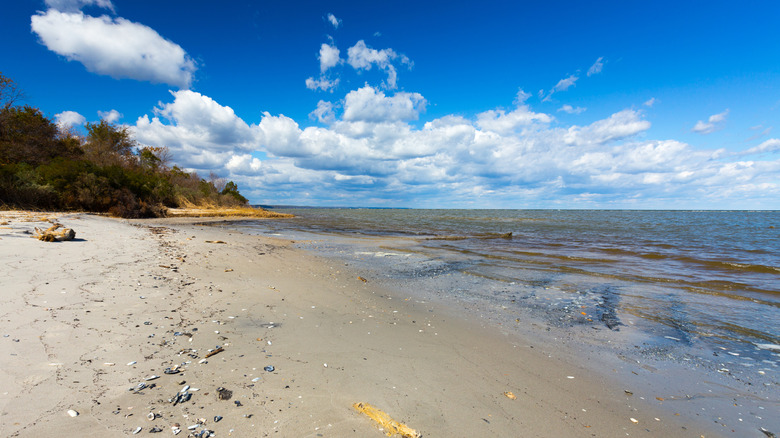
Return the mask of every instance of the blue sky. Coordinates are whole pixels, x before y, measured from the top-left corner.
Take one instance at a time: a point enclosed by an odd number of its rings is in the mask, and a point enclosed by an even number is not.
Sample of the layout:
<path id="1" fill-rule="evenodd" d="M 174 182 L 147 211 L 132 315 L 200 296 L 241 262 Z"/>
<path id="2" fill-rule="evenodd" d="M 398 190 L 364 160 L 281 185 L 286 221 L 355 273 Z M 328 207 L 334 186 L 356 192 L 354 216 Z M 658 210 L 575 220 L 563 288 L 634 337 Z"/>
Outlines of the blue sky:
<path id="1" fill-rule="evenodd" d="M 211 171 L 236 183 L 253 203 L 335 206 L 387 206 L 433 208 L 605 208 L 780 209 L 780 25 L 780 4 L 774 1 L 736 2 L 455 2 L 242 2 L 82 0 L 20 0 L 4 5 L 0 21 L 0 44 L 0 70 L 24 89 L 26 100 L 66 128 L 104 119 L 128 126 L 142 145 L 169 147 L 174 163 L 207 177 Z"/>

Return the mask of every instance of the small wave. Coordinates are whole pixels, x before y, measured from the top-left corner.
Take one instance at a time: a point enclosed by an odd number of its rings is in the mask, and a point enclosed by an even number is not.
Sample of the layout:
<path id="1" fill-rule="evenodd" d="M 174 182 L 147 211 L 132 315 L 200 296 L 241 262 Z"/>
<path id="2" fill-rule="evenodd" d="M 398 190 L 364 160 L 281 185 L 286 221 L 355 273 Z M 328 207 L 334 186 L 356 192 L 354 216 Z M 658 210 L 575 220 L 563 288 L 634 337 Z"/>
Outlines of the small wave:
<path id="1" fill-rule="evenodd" d="M 359 255 L 366 255 L 376 257 L 383 257 L 400 256 L 407 257 L 412 255 L 410 254 L 404 254 L 389 252 L 370 252 L 360 251 L 362 252 L 357 252 L 354 254 Z"/>
<path id="2" fill-rule="evenodd" d="M 512 231 L 507 233 L 487 233 L 470 236 L 441 236 L 428 238 L 425 240 L 438 240 L 453 241 L 471 239 L 481 239 L 485 240 L 492 239 L 512 239 L 513 235 Z"/>
<path id="3" fill-rule="evenodd" d="M 760 349 L 767 350 L 780 351 L 780 345 L 774 344 L 753 344 Z"/>

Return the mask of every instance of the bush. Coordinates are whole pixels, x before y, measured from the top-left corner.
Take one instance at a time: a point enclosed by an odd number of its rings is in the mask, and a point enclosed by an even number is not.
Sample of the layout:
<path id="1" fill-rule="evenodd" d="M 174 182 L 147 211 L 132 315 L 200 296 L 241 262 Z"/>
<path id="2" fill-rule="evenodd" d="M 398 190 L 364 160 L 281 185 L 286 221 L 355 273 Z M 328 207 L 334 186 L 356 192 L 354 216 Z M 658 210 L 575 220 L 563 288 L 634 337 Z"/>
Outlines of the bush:
<path id="1" fill-rule="evenodd" d="M 19 107 L 12 104 L 20 94 L 13 81 L 0 75 L 0 184 L 0 207 L 78 210 L 109 213 L 121 217 L 151 217 L 164 216 L 166 207 L 195 206 L 244 206 L 248 200 L 239 194 L 237 184 L 229 182 L 220 191 L 214 181 L 224 181 L 212 175 L 208 181 L 177 167 L 169 168 L 170 152 L 165 148 L 144 147 L 139 150 L 127 127 L 118 126 L 104 121 L 86 124 L 87 136 L 83 138 L 58 130 L 57 126 L 37 109 L 30 106 Z"/>

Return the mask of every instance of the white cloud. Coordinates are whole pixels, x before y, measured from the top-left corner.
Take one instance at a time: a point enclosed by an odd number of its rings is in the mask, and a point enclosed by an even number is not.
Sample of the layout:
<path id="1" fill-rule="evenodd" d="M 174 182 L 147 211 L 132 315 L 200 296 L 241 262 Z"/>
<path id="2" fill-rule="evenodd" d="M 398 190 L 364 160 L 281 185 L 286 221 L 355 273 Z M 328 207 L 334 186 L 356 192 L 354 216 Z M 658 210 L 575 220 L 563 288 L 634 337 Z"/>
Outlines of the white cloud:
<path id="1" fill-rule="evenodd" d="M 397 72 L 393 62 L 398 59 L 401 64 L 405 64 L 411 66 L 411 62 L 406 56 L 400 55 L 390 48 L 381 50 L 373 49 L 367 46 L 363 40 L 359 40 L 356 44 L 348 49 L 348 57 L 347 61 L 349 65 L 358 70 L 369 70 L 375 65 L 386 72 L 388 76 L 386 82 L 387 88 L 391 89 L 395 89 L 397 85 Z"/>
<path id="2" fill-rule="evenodd" d="M 324 91 L 333 91 L 338 85 L 340 80 L 338 78 L 332 81 L 322 77 L 315 79 L 312 77 L 306 79 L 305 83 L 307 88 L 313 90 L 320 89 Z"/>
<path id="3" fill-rule="evenodd" d="M 109 111 L 98 111 L 99 117 L 109 123 L 114 123 L 118 121 L 122 116 L 117 110 L 113 109 Z"/>
<path id="4" fill-rule="evenodd" d="M 699 120 L 695 125 L 691 131 L 702 134 L 709 134 L 718 130 L 721 129 L 729 113 L 728 108 L 724 112 L 710 116 L 707 122 Z"/>
<path id="5" fill-rule="evenodd" d="M 329 124 L 335 122 L 335 115 L 334 108 L 332 103 L 320 100 L 317 105 L 317 108 L 309 114 L 310 119 L 315 119 L 322 123 Z"/>
<path id="6" fill-rule="evenodd" d="M 642 104 L 647 107 L 652 107 L 657 101 L 655 98 L 651 98 L 649 99 Z"/>
<path id="7" fill-rule="evenodd" d="M 569 128 L 564 138 L 567 144 L 585 145 L 604 144 L 613 141 L 633 136 L 650 128 L 650 122 L 646 121 L 641 118 L 641 113 L 633 110 L 623 110 L 610 116 L 606 119 L 599 120 L 587 126 L 582 128 L 575 126 Z"/>
<path id="8" fill-rule="evenodd" d="M 31 16 L 31 27 L 42 43 L 50 50 L 70 60 L 82 63 L 90 72 L 110 76 L 117 79 L 124 78 L 168 84 L 184 89 L 190 87 L 193 73 L 196 69 L 195 63 L 180 46 L 164 38 L 151 28 L 122 18 L 113 19 L 107 16 L 95 17 L 85 15 L 81 12 L 69 13 L 51 9 L 44 12 Z"/>
<path id="9" fill-rule="evenodd" d="M 258 148 L 263 134 L 254 126 L 250 126 L 235 114 L 230 107 L 220 105 L 209 97 L 189 90 L 181 90 L 170 93 L 175 97 L 172 103 L 162 104 L 153 110 L 155 115 L 150 119 L 147 115 L 139 117 L 133 129 L 136 139 L 143 144 L 153 146 L 167 146 L 172 153 L 175 162 L 187 168 L 202 169 L 220 168 L 235 154 L 250 153 Z"/>
<path id="10" fill-rule="evenodd" d="M 521 105 L 525 103 L 531 96 L 531 94 L 526 92 L 522 89 L 518 89 L 514 102 L 517 105 Z"/>
<path id="11" fill-rule="evenodd" d="M 340 52 L 337 47 L 322 43 L 319 54 L 320 66 L 321 72 L 323 73 L 328 70 L 328 69 L 337 65 L 342 61 L 340 57 Z"/>
<path id="12" fill-rule="evenodd" d="M 258 158 L 253 157 L 249 154 L 232 155 L 224 167 L 232 174 L 239 175 L 255 175 L 261 170 L 262 164 Z"/>
<path id="13" fill-rule="evenodd" d="M 277 156 L 284 157 L 305 157 L 311 154 L 315 154 L 318 150 L 310 150 L 300 140 L 302 133 L 297 123 L 292 119 L 283 115 L 273 116 L 269 112 L 264 112 L 259 127 L 263 135 L 263 139 L 262 144 L 266 150 Z"/>
<path id="14" fill-rule="evenodd" d="M 601 72 L 603 68 L 603 57 L 599 57 L 589 69 L 587 72 L 587 76 L 589 77 L 593 75 L 597 74 Z"/>
<path id="15" fill-rule="evenodd" d="M 46 7 L 65 12 L 77 12 L 86 6 L 95 6 L 106 9 L 114 12 L 114 6 L 111 0 L 45 0 Z"/>
<path id="16" fill-rule="evenodd" d="M 327 14 L 327 19 L 336 29 L 339 28 L 342 23 L 342 20 L 338 19 L 334 14 L 330 13 Z"/>
<path id="17" fill-rule="evenodd" d="M 351 91 L 345 98 L 343 120 L 350 121 L 380 122 L 417 120 L 420 113 L 424 111 L 427 101 L 418 93 L 396 93 L 393 97 L 388 97 L 381 91 L 366 85 L 360 89 Z"/>
<path id="18" fill-rule="evenodd" d="M 780 152 L 780 139 L 769 139 L 763 142 L 757 146 L 746 151 L 741 155 L 746 155 L 762 153 L 767 153 Z"/>
<path id="19" fill-rule="evenodd" d="M 516 109 L 508 113 L 504 110 L 488 110 L 477 115 L 477 120 L 476 125 L 483 130 L 490 131 L 502 134 L 509 134 L 522 127 L 527 127 L 537 122 L 545 124 L 549 123 L 554 119 L 546 114 L 532 112 L 527 105 L 521 105 Z"/>
<path id="20" fill-rule="evenodd" d="M 546 97 L 543 98 L 543 101 L 549 101 L 554 93 L 568 90 L 571 87 L 575 85 L 579 77 L 575 75 L 571 75 L 568 77 L 560 80 L 549 92 Z M 544 95 L 544 91 L 540 89 L 539 96 L 541 99 Z"/>
<path id="21" fill-rule="evenodd" d="M 570 206 L 628 207 L 649 201 L 669 208 L 682 201 L 693 208 L 713 206 L 725 199 L 740 203 L 746 193 L 758 193 L 775 202 L 766 206 L 776 208 L 780 190 L 776 176 L 780 169 L 780 159 L 738 161 L 740 155 L 780 152 L 780 140 L 772 138 L 738 156 L 721 150 L 702 150 L 671 139 L 647 139 L 650 124 L 640 111 L 627 109 L 582 126 L 560 124 L 550 115 L 536 112 L 522 102 L 512 110 L 494 109 L 469 117 L 447 115 L 428 121 L 418 128 L 413 124 L 427 102 L 419 93 L 388 93 L 367 85 L 351 92 L 340 105 L 321 100 L 310 116 L 326 125 L 303 127 L 286 115 L 264 112 L 258 124 L 247 124 L 228 107 L 195 92 L 175 91 L 173 103 L 160 104 L 153 118 L 144 115 L 134 127 L 142 144 L 167 145 L 175 152 L 175 161 L 192 169 L 213 170 L 234 180 L 254 202 L 345 205 L 454 206 L 500 207 L 520 202 L 541 206 L 561 205 Z"/>
<path id="22" fill-rule="evenodd" d="M 86 118 L 82 115 L 77 112 L 71 111 L 65 111 L 55 115 L 56 124 L 61 130 L 65 130 L 71 127 L 84 125 L 86 122 Z"/>
<path id="23" fill-rule="evenodd" d="M 587 110 L 587 108 L 581 107 L 576 107 L 576 108 L 571 105 L 565 103 L 562 107 L 557 110 L 559 112 L 563 111 L 569 114 L 579 114 Z"/>
<path id="24" fill-rule="evenodd" d="M 553 91 L 557 92 L 564 91 L 571 87 L 575 85 L 576 81 L 580 78 L 574 75 L 569 76 L 569 77 L 562 79 L 553 87 Z"/>

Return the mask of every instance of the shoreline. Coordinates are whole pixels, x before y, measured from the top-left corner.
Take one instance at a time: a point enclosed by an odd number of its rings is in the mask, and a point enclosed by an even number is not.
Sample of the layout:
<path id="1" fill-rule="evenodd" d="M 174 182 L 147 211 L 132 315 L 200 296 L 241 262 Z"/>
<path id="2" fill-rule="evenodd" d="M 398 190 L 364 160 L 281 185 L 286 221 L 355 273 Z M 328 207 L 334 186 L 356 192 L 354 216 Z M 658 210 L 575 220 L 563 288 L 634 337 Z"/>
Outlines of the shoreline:
<path id="1" fill-rule="evenodd" d="M 216 436 L 383 436 L 371 420 L 351 409 L 352 403 L 368 402 L 426 436 L 626 436 L 729 436 L 730 431 L 699 418 L 675 417 L 651 402 L 626 393 L 623 387 L 582 363 L 564 346 L 549 348 L 516 335 L 497 332 L 494 325 L 460 317 L 454 308 L 381 287 L 373 278 L 363 282 L 352 268 L 293 247 L 289 241 L 243 234 L 195 224 L 203 219 L 120 220 L 81 214 L 61 214 L 58 220 L 76 231 L 77 242 L 41 243 L 21 233 L 42 224 L 11 219 L 0 234 L 3 266 L 10 286 L 3 295 L 2 341 L 8 352 L 0 363 L 0 384 L 7 388 L 0 407 L 0 428 L 4 436 L 105 436 L 106 432 L 129 435 L 139 426 L 144 434 L 156 426 L 168 433 L 176 422 L 184 432 L 201 417 Z M 190 401 L 174 406 L 166 401 L 185 385 L 195 388 Z M 230 400 L 219 400 L 215 392 L 220 386 L 234 392 Z M 129 389 L 142 382 L 156 385 L 133 394 Z M 174 375 L 163 374 L 163 369 L 180 365 L 182 371 Z M 219 345 L 225 350 L 205 359 L 206 351 Z M 145 419 L 150 412 L 161 415 L 152 421 Z M 80 413 L 76 418 L 67 414 L 69 408 Z"/>

